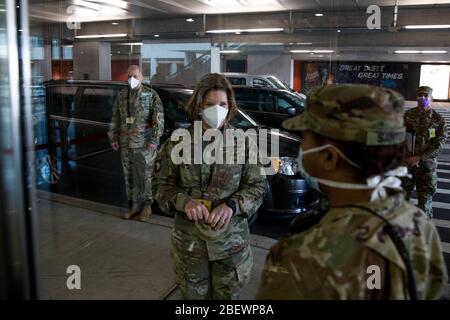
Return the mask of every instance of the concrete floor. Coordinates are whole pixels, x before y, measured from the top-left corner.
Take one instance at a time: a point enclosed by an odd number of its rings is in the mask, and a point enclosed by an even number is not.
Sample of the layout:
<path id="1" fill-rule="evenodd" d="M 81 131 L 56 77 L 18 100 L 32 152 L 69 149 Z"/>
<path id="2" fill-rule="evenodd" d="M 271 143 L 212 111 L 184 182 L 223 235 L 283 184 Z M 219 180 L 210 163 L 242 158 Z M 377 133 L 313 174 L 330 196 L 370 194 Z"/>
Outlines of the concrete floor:
<path id="1" fill-rule="evenodd" d="M 181 299 L 180 293 L 175 284 L 170 255 L 170 239 L 172 218 L 153 215 L 148 223 L 130 220 L 126 221 L 118 217 L 122 209 L 83 200 L 48 193 L 38 192 L 39 224 L 39 252 L 42 293 L 42 299 Z M 253 235 L 251 240 L 254 257 L 254 268 L 251 281 L 242 294 L 242 299 L 254 299 L 257 289 L 263 264 L 269 249 L 276 241 L 266 237 Z M 65 272 L 70 265 L 78 265 L 81 270 L 81 290 L 69 290 L 65 284 L 70 275 Z"/>

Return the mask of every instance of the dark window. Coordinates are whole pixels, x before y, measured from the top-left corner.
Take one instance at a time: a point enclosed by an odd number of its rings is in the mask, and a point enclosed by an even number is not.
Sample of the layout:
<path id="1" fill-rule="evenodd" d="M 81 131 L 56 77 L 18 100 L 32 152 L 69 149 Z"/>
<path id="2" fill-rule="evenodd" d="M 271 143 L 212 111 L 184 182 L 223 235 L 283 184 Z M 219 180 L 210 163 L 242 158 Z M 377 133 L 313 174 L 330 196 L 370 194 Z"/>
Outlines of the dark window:
<path id="1" fill-rule="evenodd" d="M 280 113 L 288 114 L 287 113 L 289 112 L 287 112 L 289 108 L 295 108 L 295 106 L 293 105 L 287 100 L 279 96 L 278 98 L 277 96 L 277 103 L 278 109 L 276 110 Z"/>
<path id="2" fill-rule="evenodd" d="M 245 129 L 255 127 L 258 125 L 256 123 L 252 123 L 250 120 L 245 117 L 239 112 L 237 112 L 235 116 L 231 121 L 231 125 L 232 125 L 237 128 Z"/>
<path id="3" fill-rule="evenodd" d="M 276 112 L 276 98 L 277 98 L 275 94 L 271 92 L 262 92 L 261 95 L 261 106 L 262 111 L 269 112 Z"/>
<path id="4" fill-rule="evenodd" d="M 272 87 L 270 83 L 268 81 L 261 79 L 255 79 L 257 78 L 253 79 L 253 86 L 266 87 Z"/>
<path id="5" fill-rule="evenodd" d="M 245 110 L 258 110 L 259 100 L 258 94 L 257 90 L 248 89 L 242 88 L 236 88 L 235 90 L 235 94 L 236 100 L 238 107 L 239 107 Z"/>
<path id="6" fill-rule="evenodd" d="M 74 113 L 74 117 L 107 123 L 111 121 L 112 109 L 116 95 L 118 94 L 118 89 L 108 88 L 86 88 L 83 93 L 83 96 L 80 105 Z"/>
<path id="7" fill-rule="evenodd" d="M 49 101 L 48 108 L 47 112 L 51 115 L 57 115 L 64 116 L 71 115 L 74 109 L 75 97 L 78 87 L 74 86 L 61 86 L 59 87 L 52 87 L 48 89 L 48 97 Z"/>
<path id="8" fill-rule="evenodd" d="M 245 78 L 231 77 L 227 77 L 227 78 L 232 85 L 246 85 L 246 80 Z"/>
<path id="9" fill-rule="evenodd" d="M 226 72 L 232 72 L 241 73 L 245 73 L 247 70 L 247 61 L 245 60 L 227 60 L 226 63 Z"/>
<path id="10" fill-rule="evenodd" d="M 177 94 L 173 94 L 168 100 L 167 109 L 167 118 L 171 120 L 169 121 L 176 122 L 182 122 L 184 123 L 189 122 L 189 117 L 187 113 L 184 109 L 187 102 L 187 101 L 184 100 L 185 96 Z"/>

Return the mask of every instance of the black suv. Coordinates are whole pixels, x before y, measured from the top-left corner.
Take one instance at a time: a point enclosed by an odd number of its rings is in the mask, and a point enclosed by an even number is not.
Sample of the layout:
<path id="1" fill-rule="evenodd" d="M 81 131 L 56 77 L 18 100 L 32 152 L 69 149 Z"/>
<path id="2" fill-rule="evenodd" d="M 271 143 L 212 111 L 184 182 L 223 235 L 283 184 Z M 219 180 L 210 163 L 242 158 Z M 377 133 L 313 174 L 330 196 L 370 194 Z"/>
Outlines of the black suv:
<path id="1" fill-rule="evenodd" d="M 46 148 L 37 147 L 36 158 L 40 161 L 37 167 L 38 187 L 60 193 L 117 206 L 127 206 L 119 154 L 111 149 L 107 135 L 114 100 L 118 93 L 128 85 L 124 82 L 102 81 L 50 81 L 45 83 L 46 95 L 46 117 L 37 122 L 37 126 L 46 126 L 46 130 L 35 128 L 35 132 L 47 132 L 47 141 Z M 257 136 L 265 137 L 259 134 L 263 128 L 268 131 L 267 139 L 279 138 L 279 157 L 272 159 L 271 164 L 278 174 L 268 176 L 269 189 L 261 211 L 276 217 L 292 217 L 308 209 L 316 200 L 316 196 L 308 187 L 297 171 L 296 157 L 298 153 L 300 142 L 298 137 L 286 132 L 273 132 L 261 126 L 244 111 L 240 109 L 232 123 L 235 127 L 245 130 L 253 128 Z M 190 122 L 184 108 L 191 95 L 193 90 L 177 86 L 163 85 L 155 85 L 151 87 L 156 90 L 164 104 L 165 121 L 164 140 L 168 138 L 174 129 L 189 126 Z"/>
<path id="2" fill-rule="evenodd" d="M 238 86 L 233 86 L 235 93 L 237 103 L 239 107 L 248 113 L 261 124 L 274 128 L 282 129 L 282 122 L 291 117 L 303 113 L 305 105 L 305 100 L 301 98 L 297 95 L 287 90 L 272 88 L 260 87 Z"/>

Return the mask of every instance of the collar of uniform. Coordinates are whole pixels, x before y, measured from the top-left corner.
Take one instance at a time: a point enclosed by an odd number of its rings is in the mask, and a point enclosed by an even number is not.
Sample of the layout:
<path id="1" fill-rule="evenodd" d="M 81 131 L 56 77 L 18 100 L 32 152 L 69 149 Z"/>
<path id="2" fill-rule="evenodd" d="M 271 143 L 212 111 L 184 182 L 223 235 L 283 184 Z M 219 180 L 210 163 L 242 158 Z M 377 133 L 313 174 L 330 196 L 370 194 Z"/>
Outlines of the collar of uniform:
<path id="1" fill-rule="evenodd" d="M 339 218 L 346 217 L 352 213 L 347 209 L 353 209 L 350 205 L 354 205 L 367 208 L 374 211 L 383 216 L 388 220 L 393 218 L 395 214 L 395 208 L 399 206 L 405 200 L 403 192 L 398 192 L 388 196 L 387 198 L 376 202 L 363 202 L 351 204 L 348 206 L 331 207 L 329 211 L 325 215 L 320 222 L 322 223 Z M 372 216 L 374 215 L 367 211 L 363 212 L 368 215 Z"/>
<path id="2" fill-rule="evenodd" d="M 420 116 L 427 117 L 431 118 L 433 114 L 434 111 L 432 107 L 430 107 L 430 109 L 425 112 L 424 112 L 419 108 L 421 107 L 415 107 L 417 108 L 417 112 Z"/>
<path id="3" fill-rule="evenodd" d="M 143 85 L 142 84 L 138 87 L 140 88 L 134 89 L 129 89 L 131 94 L 139 94 L 141 93 L 143 89 Z"/>

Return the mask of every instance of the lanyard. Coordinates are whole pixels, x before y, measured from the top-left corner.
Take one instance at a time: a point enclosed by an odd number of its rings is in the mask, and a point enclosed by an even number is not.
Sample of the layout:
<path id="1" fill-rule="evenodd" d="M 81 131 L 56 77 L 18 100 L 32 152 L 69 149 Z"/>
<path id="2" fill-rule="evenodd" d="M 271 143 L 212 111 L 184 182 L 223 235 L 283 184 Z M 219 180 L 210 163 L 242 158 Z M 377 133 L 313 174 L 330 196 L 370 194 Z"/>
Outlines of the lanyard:
<path id="1" fill-rule="evenodd" d="M 202 198 L 204 198 L 207 190 L 208 190 L 209 186 L 211 183 L 214 175 L 215 169 L 215 164 L 211 164 L 210 167 L 211 167 L 211 171 L 208 183 L 204 188 L 202 169 L 202 164 L 199 164 L 200 178 L 200 190 L 202 193 Z"/>
<path id="2" fill-rule="evenodd" d="M 131 114 L 130 109 L 130 88 L 128 88 L 127 103 L 127 117 L 129 118 Z"/>

